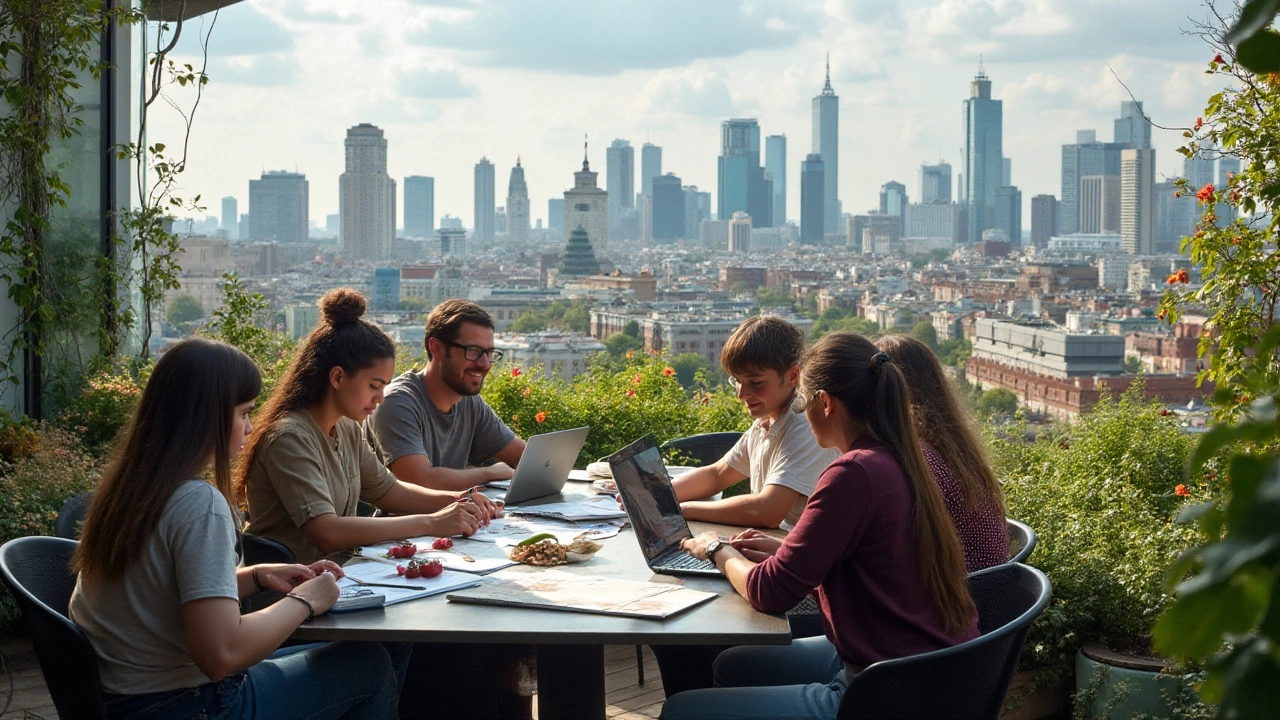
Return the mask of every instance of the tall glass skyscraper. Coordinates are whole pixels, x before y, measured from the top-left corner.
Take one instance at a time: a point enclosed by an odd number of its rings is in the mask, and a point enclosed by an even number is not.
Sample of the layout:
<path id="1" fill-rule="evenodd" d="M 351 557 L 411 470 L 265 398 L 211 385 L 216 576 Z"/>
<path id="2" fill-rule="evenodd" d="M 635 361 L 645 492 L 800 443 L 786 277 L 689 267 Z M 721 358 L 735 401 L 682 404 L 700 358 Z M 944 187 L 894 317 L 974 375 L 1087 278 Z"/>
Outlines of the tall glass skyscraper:
<path id="1" fill-rule="evenodd" d="M 608 224 L 610 237 L 617 239 L 628 237 L 623 231 L 623 222 L 624 210 L 635 208 L 635 170 L 634 149 L 627 140 L 615 139 L 606 150 L 606 189 L 608 193 Z"/>
<path id="2" fill-rule="evenodd" d="M 1081 226 L 1080 199 L 1083 178 L 1093 176 L 1120 176 L 1120 152 L 1124 145 L 1117 143 L 1101 143 L 1096 141 L 1096 132 L 1092 130 L 1077 131 L 1077 143 L 1063 146 L 1061 166 L 1061 203 L 1059 209 L 1059 224 L 1061 234 L 1072 234 L 1078 232 Z"/>
<path id="3" fill-rule="evenodd" d="M 772 217 L 773 225 L 780 227 L 786 224 L 786 176 L 787 151 L 785 135 L 771 135 L 766 138 L 766 154 L 765 165 L 766 171 L 772 183 Z"/>
<path id="4" fill-rule="evenodd" d="M 474 236 L 477 242 L 483 244 L 492 243 L 495 235 L 495 169 L 492 163 L 485 156 L 474 167 Z"/>
<path id="5" fill-rule="evenodd" d="M 721 155 L 718 160 L 718 207 L 717 218 L 723 220 L 731 219 L 734 212 L 743 212 L 751 216 L 753 227 L 772 227 L 772 183 L 765 178 L 765 171 L 760 162 L 760 128 L 755 118 L 728 120 L 722 123 L 722 144 Z"/>
<path id="6" fill-rule="evenodd" d="M 838 153 L 839 99 L 832 87 L 830 79 L 830 67 L 828 58 L 825 83 L 821 93 L 812 100 L 812 152 L 821 155 L 824 165 L 824 225 L 825 233 L 841 233 L 840 207 L 838 196 L 838 176 L 839 162 Z"/>
<path id="7" fill-rule="evenodd" d="M 991 82 L 981 68 L 971 84 L 971 96 L 964 101 L 965 135 L 965 168 L 963 176 L 964 189 L 962 201 L 968 205 L 968 242 L 979 242 L 982 238 L 982 231 L 992 227 L 996 194 L 1003 181 L 1002 126 L 1002 101 L 991 99 Z"/>
<path id="8" fill-rule="evenodd" d="M 530 222 L 530 202 L 523 168 L 518 157 L 516 166 L 512 168 L 509 181 L 506 210 L 507 214 L 507 237 L 509 242 L 527 242 L 529 238 Z"/>
<path id="9" fill-rule="evenodd" d="M 825 220 L 825 171 L 824 162 L 820 154 L 810 153 L 801 164 L 801 242 L 805 244 L 821 244 L 824 238 Z"/>
<path id="10" fill-rule="evenodd" d="M 404 228 L 406 237 L 415 238 L 432 238 L 435 229 L 434 200 L 434 178 L 425 176 L 407 176 L 404 180 L 403 198 Z"/>
<path id="11" fill-rule="evenodd" d="M 642 186 L 641 193 L 647 195 L 653 195 L 653 179 L 662 175 L 662 148 L 647 142 L 641 147 L 641 182 Z"/>

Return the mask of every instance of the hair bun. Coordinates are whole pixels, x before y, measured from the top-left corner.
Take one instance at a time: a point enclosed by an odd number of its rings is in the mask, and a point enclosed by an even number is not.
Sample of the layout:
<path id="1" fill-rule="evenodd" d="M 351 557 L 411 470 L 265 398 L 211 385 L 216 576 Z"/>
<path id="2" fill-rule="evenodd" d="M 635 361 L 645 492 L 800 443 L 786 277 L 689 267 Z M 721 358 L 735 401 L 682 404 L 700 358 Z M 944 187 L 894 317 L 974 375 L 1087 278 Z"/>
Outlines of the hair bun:
<path id="1" fill-rule="evenodd" d="M 365 314 L 367 303 L 363 295 L 355 289 L 349 288 L 337 288 L 326 293 L 321 299 L 319 303 L 320 312 L 327 323 L 334 326 L 342 325 L 359 320 Z"/>

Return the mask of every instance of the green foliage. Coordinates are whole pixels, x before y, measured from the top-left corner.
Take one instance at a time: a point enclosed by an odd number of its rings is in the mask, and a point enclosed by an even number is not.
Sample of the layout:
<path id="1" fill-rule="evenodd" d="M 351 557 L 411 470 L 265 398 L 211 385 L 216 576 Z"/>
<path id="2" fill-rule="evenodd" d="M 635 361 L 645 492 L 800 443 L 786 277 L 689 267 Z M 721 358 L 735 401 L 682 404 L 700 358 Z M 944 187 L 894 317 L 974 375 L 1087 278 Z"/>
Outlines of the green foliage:
<path id="1" fill-rule="evenodd" d="M 640 338 L 640 326 L 638 322 L 634 320 L 630 320 L 624 327 L 622 333 L 636 339 Z"/>
<path id="2" fill-rule="evenodd" d="M 1196 541 L 1194 531 L 1172 521 L 1187 504 L 1217 496 L 1222 488 L 1205 474 L 1197 474 L 1194 481 L 1184 480 L 1184 466 L 1195 444 L 1174 417 L 1163 414 L 1161 404 L 1141 400 L 1141 382 L 1117 400 L 1106 396 L 1074 423 L 1055 432 L 1042 432 L 1034 443 L 1024 442 L 1019 431 L 991 440 L 993 465 L 1002 482 L 1009 516 L 1026 522 L 1038 533 L 1039 542 L 1030 562 L 1047 573 L 1054 587 L 1052 603 L 1032 627 L 1022 658 L 1023 666 L 1047 668 L 1049 684 L 1070 674 L 1075 653 L 1084 642 L 1099 640 L 1118 650 L 1145 652 L 1152 623 L 1169 600 L 1163 578 L 1179 555 Z"/>
<path id="3" fill-rule="evenodd" d="M 482 395 L 502 420 L 523 438 L 533 434 L 589 425 L 591 432 L 575 466 L 580 468 L 652 431 L 659 442 L 704 432 L 745 430 L 751 423 L 739 399 L 725 386 L 712 391 L 696 390 L 691 397 L 676 379 L 676 372 L 665 355 L 638 354 L 617 362 L 592 363 L 588 372 L 569 383 L 518 367 L 502 373 L 490 373 Z"/>
<path id="4" fill-rule="evenodd" d="M 242 350 L 257 363 L 263 375 L 262 399 L 268 397 L 291 360 L 294 346 L 286 335 L 272 331 L 267 315 L 268 304 L 261 294 L 248 292 L 237 276 L 230 273 L 224 275 L 223 300 L 221 307 L 214 311 L 210 321 L 202 331 L 204 336 L 225 342 Z"/>
<path id="5" fill-rule="evenodd" d="M 865 319 L 857 317 L 855 311 L 837 307 L 831 307 L 822 313 L 815 322 L 811 335 L 810 340 L 815 340 L 830 332 L 851 332 L 872 339 L 880 337 L 883 333 L 879 326 L 875 323 Z"/>
<path id="6" fill-rule="evenodd" d="M 579 301 L 555 301 L 543 309 L 529 308 L 512 322 L 509 330 L 519 333 L 528 333 L 554 329 L 566 332 L 585 334 L 589 331 L 590 315 L 590 303 Z"/>
<path id="7" fill-rule="evenodd" d="M 723 374 L 717 372 L 720 368 L 713 368 L 701 353 L 683 353 L 675 357 L 672 362 L 676 378 L 682 387 L 688 390 L 697 387 L 707 387 L 713 382 L 712 377 L 719 377 Z"/>
<path id="8" fill-rule="evenodd" d="M 188 294 L 182 294 L 175 297 L 169 304 L 166 315 L 167 321 L 173 326 L 196 321 L 204 317 L 204 309 L 198 299 Z"/>
<path id="9" fill-rule="evenodd" d="M 5 500 L 0 505 L 0 545 L 11 539 L 32 535 L 52 535 L 58 511 L 68 497 L 90 490 L 97 477 L 96 461 L 80 445 L 77 438 L 63 429 L 47 424 L 30 423 L 23 426 L 36 438 L 20 457 L 0 458 L 0 496 Z M 0 628 L 15 623 L 18 614 L 16 604 L 6 590 L 0 588 Z"/>
<path id="10" fill-rule="evenodd" d="M 1128 374 L 1139 374 L 1142 370 L 1143 366 L 1141 360 L 1138 356 L 1130 355 L 1126 355 L 1124 362 L 1124 371 Z"/>
<path id="11" fill-rule="evenodd" d="M 937 353 L 938 347 L 938 338 L 936 329 L 933 326 L 932 322 L 926 320 L 918 322 L 913 326 L 908 335 L 922 342 Z"/>
<path id="12" fill-rule="evenodd" d="M 972 352 L 972 344 L 969 340 L 962 338 L 956 338 L 948 340 L 941 341 L 936 349 L 936 353 L 943 365 L 962 368 Z"/>
<path id="13" fill-rule="evenodd" d="M 1241 7 L 1238 20 L 1224 38 L 1226 42 L 1238 45 L 1238 58 L 1241 64 L 1254 73 L 1269 73 L 1280 72 L 1280 38 L 1269 28 L 1280 11 L 1280 0 L 1247 0 Z"/>
<path id="14" fill-rule="evenodd" d="M 97 458 L 106 458 L 112 450 L 117 437 L 128 422 L 140 398 L 151 369 L 150 362 L 132 363 L 122 359 L 111 363 L 105 363 L 87 379 L 84 389 L 69 403 L 55 421 L 61 427 L 76 434 L 85 450 Z"/>
<path id="15" fill-rule="evenodd" d="M 619 332 L 606 337 L 602 342 L 610 355 L 615 358 L 621 358 L 629 353 L 633 354 L 642 350 L 644 345 L 643 341 L 624 332 Z"/>
<path id="16" fill-rule="evenodd" d="M 1001 417 L 1011 417 L 1016 413 L 1018 406 L 1018 398 L 1016 394 L 1004 388 L 993 388 L 982 393 L 977 402 L 977 414 L 984 419 L 991 419 Z"/>
<path id="17" fill-rule="evenodd" d="M 782 308 L 793 309 L 793 304 L 790 295 L 787 291 L 765 287 L 761 287 L 756 290 L 756 299 L 755 308 Z"/>

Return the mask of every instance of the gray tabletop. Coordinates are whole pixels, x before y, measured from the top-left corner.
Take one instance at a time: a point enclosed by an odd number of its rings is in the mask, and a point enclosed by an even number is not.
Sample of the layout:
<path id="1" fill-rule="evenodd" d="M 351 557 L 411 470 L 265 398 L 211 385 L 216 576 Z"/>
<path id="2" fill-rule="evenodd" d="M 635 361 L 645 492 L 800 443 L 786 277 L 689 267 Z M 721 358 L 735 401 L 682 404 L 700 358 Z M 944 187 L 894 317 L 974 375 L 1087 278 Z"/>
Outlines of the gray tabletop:
<path id="1" fill-rule="evenodd" d="M 715 599 L 664 621 L 550 610 L 497 607 L 448 602 L 442 594 L 380 609 L 341 614 L 326 614 L 300 626 L 292 637 L 302 640 L 335 640 L 584 645 L 661 643 L 670 645 L 789 644 L 791 637 L 786 617 L 757 612 L 722 578 L 677 577 L 654 574 L 645 563 L 636 538 L 629 528 L 602 542 L 604 546 L 589 562 L 560 567 L 556 570 L 584 575 L 642 581 L 680 583 L 691 589 L 718 593 Z M 718 529 L 726 534 L 733 529 L 692 522 L 692 530 Z M 543 572 L 541 568 L 518 566 L 510 572 Z M 566 490 L 586 489 L 574 483 Z"/>

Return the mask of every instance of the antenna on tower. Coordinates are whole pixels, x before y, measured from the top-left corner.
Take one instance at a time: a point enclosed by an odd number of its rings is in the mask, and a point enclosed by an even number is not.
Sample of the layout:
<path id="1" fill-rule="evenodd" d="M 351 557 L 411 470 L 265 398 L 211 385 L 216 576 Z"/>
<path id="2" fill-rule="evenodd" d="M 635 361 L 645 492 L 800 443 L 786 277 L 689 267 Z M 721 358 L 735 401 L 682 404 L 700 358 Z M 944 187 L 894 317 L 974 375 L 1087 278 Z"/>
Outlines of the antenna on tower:
<path id="1" fill-rule="evenodd" d="M 983 56 L 984 55 L 980 54 L 979 63 L 979 67 L 978 76 L 985 76 L 984 61 Z"/>
<path id="2" fill-rule="evenodd" d="M 823 89 L 823 94 L 834 94 L 834 91 L 831 85 L 830 70 L 830 54 L 828 51 L 826 55 L 826 60 L 825 83 Z"/>

